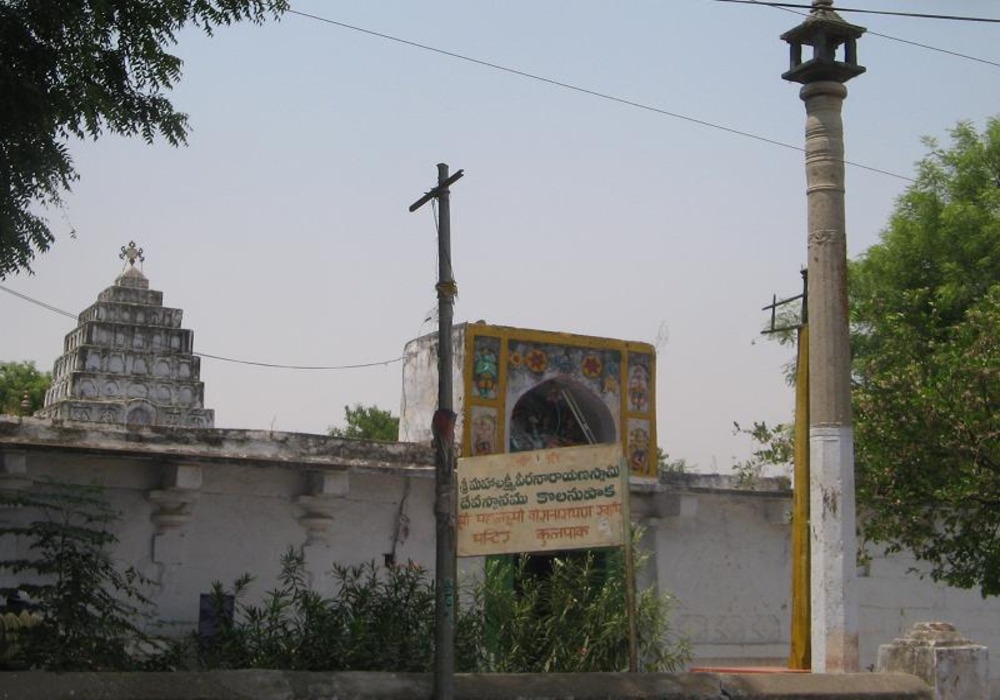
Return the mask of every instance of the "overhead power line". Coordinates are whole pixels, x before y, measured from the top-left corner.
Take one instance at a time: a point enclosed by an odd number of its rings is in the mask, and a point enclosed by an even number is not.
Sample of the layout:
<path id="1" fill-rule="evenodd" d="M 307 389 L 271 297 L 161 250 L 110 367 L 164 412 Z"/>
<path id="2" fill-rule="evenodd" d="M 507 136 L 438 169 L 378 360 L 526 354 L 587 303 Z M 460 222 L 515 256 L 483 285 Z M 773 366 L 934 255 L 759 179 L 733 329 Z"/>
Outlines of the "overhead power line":
<path id="1" fill-rule="evenodd" d="M 41 307 L 52 312 L 60 314 L 73 319 L 77 319 L 77 315 L 50 305 L 6 287 L 0 284 L 0 290 L 4 291 L 23 300 Z"/>
<path id="2" fill-rule="evenodd" d="M 897 16 L 915 18 L 954 21 L 962 21 L 988 23 L 1000 23 L 1000 18 L 992 18 L 968 16 L 945 15 L 939 14 L 875 10 L 843 7 L 839 6 L 832 9 L 839 13 L 852 13 Z M 715 1 L 742 4 L 755 4 L 781 8 L 812 9 L 812 5 L 795 3 L 775 2 L 760 0 L 717 0 Z"/>
<path id="3" fill-rule="evenodd" d="M 235 359 L 202 352 L 194 352 L 193 354 L 203 357 L 227 362 L 268 368 L 302 370 L 343 370 L 367 368 L 379 366 L 385 366 L 404 360 L 403 356 L 396 357 L 388 360 L 356 364 L 329 366 L 320 366 L 288 365 Z"/>
<path id="4" fill-rule="evenodd" d="M 306 365 L 294 365 L 243 360 L 195 351 L 191 353 L 197 356 L 226 362 L 267 368 L 297 370 L 314 370 L 329 371 L 358 369 L 389 365 L 404 360 L 403 356 L 398 357 L 387 360 L 355 364 L 310 366 Z M 33 298 L 2 285 L 0 285 L 0 290 L 52 312 L 65 316 L 74 320 L 78 319 L 78 315 L 64 310 Z"/>
<path id="5" fill-rule="evenodd" d="M 879 37 L 933 51 L 989 65 L 1000 68 L 1000 62 L 985 59 L 958 52 L 929 45 L 918 42 L 876 32 L 870 30 L 866 33 Z"/>
<path id="6" fill-rule="evenodd" d="M 911 40 L 875 31 L 869 29 L 865 32 L 869 35 L 955 57 L 1000 68 L 1000 62 L 980 57 Z M 809 12 L 802 12 L 761 0 L 749 0 L 746 4 L 760 5 L 804 17 L 808 16 Z"/>
<path id="7" fill-rule="evenodd" d="M 551 85 L 680 120 L 799 152 L 804 152 L 804 147 L 755 134 L 750 132 L 682 114 L 543 76 L 413 41 L 315 15 L 293 10 L 287 10 L 292 14 L 416 48 Z M 845 160 L 843 164 L 910 182 L 916 182 L 913 178 L 901 174 L 856 162 Z"/>

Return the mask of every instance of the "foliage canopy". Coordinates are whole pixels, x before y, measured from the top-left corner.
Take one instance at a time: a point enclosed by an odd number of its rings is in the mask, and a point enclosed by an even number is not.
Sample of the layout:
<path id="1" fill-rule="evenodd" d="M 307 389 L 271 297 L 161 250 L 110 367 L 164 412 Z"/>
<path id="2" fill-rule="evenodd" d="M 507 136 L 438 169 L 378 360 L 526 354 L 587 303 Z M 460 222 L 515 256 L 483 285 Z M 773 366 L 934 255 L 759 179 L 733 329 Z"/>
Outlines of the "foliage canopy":
<path id="1" fill-rule="evenodd" d="M 920 162 L 917 180 L 899 200 L 881 240 L 851 266 L 851 289 L 857 484 L 863 536 L 887 544 L 890 551 L 908 551 L 930 566 L 932 578 L 963 588 L 979 588 L 983 595 L 1000 595 L 1000 334 L 1000 131 L 1000 119 L 993 118 L 981 134 L 968 122 L 953 128 L 948 149 L 928 139 L 929 154 Z"/>
<path id="2" fill-rule="evenodd" d="M 333 427 L 329 429 L 329 434 L 334 437 L 357 439 L 389 441 L 394 442 L 398 440 L 399 425 L 399 418 L 392 415 L 390 411 L 381 409 L 376 406 L 363 406 L 359 403 L 351 407 L 345 405 L 345 427 Z"/>
<path id="3" fill-rule="evenodd" d="M 240 21 L 260 22 L 287 9 L 287 0 L 82 0 L 75 2 L 46 2 L 42 0 L 3 0 L 0 4 L 0 280 L 19 270 L 29 271 L 35 253 L 46 251 L 55 239 L 46 221 L 32 207 L 61 205 L 61 196 L 77 178 L 67 146 L 67 138 L 98 137 L 105 133 L 140 137 L 150 144 L 158 134 L 173 146 L 184 142 L 188 129 L 187 116 L 176 110 L 165 95 L 181 77 L 182 60 L 164 49 L 176 43 L 176 33 L 189 23 L 211 35 L 214 28 Z"/>
<path id="4" fill-rule="evenodd" d="M 20 415 L 22 411 L 21 403 L 26 393 L 30 403 L 29 414 L 43 407 L 45 393 L 52 381 L 51 372 L 39 372 L 32 361 L 23 362 L 0 362 L 0 414 Z"/>

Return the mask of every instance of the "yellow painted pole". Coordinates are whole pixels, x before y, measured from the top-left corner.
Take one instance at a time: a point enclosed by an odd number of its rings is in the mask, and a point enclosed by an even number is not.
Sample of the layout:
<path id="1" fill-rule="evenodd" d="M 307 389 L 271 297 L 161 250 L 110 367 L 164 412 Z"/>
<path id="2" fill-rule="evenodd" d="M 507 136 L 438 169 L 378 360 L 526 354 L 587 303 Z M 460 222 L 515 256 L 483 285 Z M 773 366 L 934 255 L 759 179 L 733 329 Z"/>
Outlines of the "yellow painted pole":
<path id="1" fill-rule="evenodd" d="M 808 325 L 804 323 L 798 330 L 797 347 L 796 389 L 794 444 L 794 481 L 792 527 L 792 617 L 789 668 L 806 670 L 811 668 L 811 631 L 809 521 L 810 488 L 809 443 L 809 348 Z"/>
<path id="2" fill-rule="evenodd" d="M 626 600 L 628 627 L 629 671 L 633 673 L 638 672 L 637 598 L 636 589 L 634 557 L 630 504 L 630 476 L 629 463 L 621 457 L 619 463 L 621 468 L 622 486 L 623 531 L 626 580 Z"/>

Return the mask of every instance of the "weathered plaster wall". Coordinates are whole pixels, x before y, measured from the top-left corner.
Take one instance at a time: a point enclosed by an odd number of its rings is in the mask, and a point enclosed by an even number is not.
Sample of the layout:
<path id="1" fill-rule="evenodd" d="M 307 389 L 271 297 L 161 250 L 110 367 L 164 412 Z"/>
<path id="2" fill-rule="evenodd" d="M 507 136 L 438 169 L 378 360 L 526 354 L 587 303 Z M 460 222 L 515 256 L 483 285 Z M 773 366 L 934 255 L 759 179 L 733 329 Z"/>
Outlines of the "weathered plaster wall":
<path id="1" fill-rule="evenodd" d="M 130 428 L 5 417 L 0 417 L 0 488 L 29 488 L 32 482 L 48 477 L 75 483 L 101 483 L 123 518 L 117 528 L 120 560 L 136 566 L 160 585 L 152 592 L 162 618 L 189 627 L 197 620 L 198 594 L 208 592 L 215 579 L 227 584 L 246 571 L 258 576 L 251 596 L 274 587 L 280 556 L 290 546 L 304 546 L 309 568 L 322 589 L 331 563 L 382 562 L 399 530 L 395 551 L 397 561 L 412 560 L 433 568 L 433 454 L 427 445 L 350 441 L 322 436 L 254 431 Z M 790 492 L 781 480 L 761 479 L 753 490 L 737 489 L 735 480 L 724 476 L 674 475 L 664 481 L 632 478 L 632 518 L 646 527 L 645 544 L 655 552 L 639 583 L 656 583 L 677 596 L 675 623 L 693 641 L 696 666 L 783 664 L 788 653 L 790 570 Z M 875 557 L 860 578 L 862 669 L 875 663 L 877 646 L 905 633 L 916 621 L 945 620 L 975 642 L 1000 650 L 1000 601 L 937 585 L 907 572 L 911 562 L 899 557 Z M 0 540 L 1 556 L 13 555 L 18 543 L 6 537 Z M 462 560 L 463 569 L 476 570 L 481 560 Z M 994 689 L 1000 688 L 1000 665 L 994 665 Z M 1 510 L 0 518 L 17 519 L 16 510 Z"/>
<path id="2" fill-rule="evenodd" d="M 790 530 L 787 517 L 791 496 L 777 480 L 761 480 L 757 491 L 736 491 L 733 480 L 680 475 L 667 483 L 647 486 L 649 493 L 634 496 L 632 514 L 647 528 L 646 541 L 655 551 L 656 576 L 660 585 L 678 596 L 675 625 L 694 642 L 699 664 L 736 665 L 784 664 L 787 658 L 790 629 Z"/>
<path id="3" fill-rule="evenodd" d="M 410 341 L 405 345 L 400 416 L 399 439 L 403 441 L 431 444 L 431 421 L 438 403 L 438 338 L 435 332 Z M 452 349 L 452 362 L 453 410 L 457 414 L 456 435 L 462 435 L 464 417 L 464 383 L 463 370 L 465 363 L 465 324 L 458 324 L 453 328 Z"/>
<path id="4" fill-rule="evenodd" d="M 782 479 L 760 479 L 751 490 L 736 489 L 733 478 L 707 475 L 672 475 L 663 483 L 633 482 L 632 515 L 647 528 L 644 540 L 653 551 L 657 583 L 677 596 L 675 623 L 694 643 L 696 665 L 709 666 L 785 664 L 789 653 L 791 568 L 790 525 L 791 494 Z M 975 591 L 966 591 L 940 585 L 914 572 L 915 563 L 911 558 L 874 551 L 869 565 L 859 568 L 858 591 L 860 607 L 861 669 L 874 669 L 879 646 L 907 633 L 917 621 L 946 621 L 954 624 L 963 636 L 995 650 L 1000 648 L 1000 599 L 984 599 Z M 1000 664 L 991 668 L 993 700 L 1000 698 Z"/>
<path id="5" fill-rule="evenodd" d="M 414 445 L 387 445 L 281 433 L 248 433 L 244 431 L 206 431 L 201 442 L 189 431 L 145 430 L 74 425 L 71 429 L 40 420 L 10 421 L 0 418 L 0 486 L 31 488 L 29 483 L 52 479 L 68 483 L 101 484 L 112 506 L 123 514 L 114 531 L 120 541 L 116 555 L 123 563 L 132 564 L 157 585 L 150 593 L 163 621 L 188 626 L 197 621 L 199 593 L 208 593 L 214 580 L 228 584 L 246 572 L 257 577 L 249 592 L 254 597 L 275 586 L 281 555 L 290 547 L 304 546 L 308 568 L 318 588 L 330 590 L 329 569 L 334 562 L 353 564 L 375 559 L 381 565 L 386 554 L 432 566 L 434 559 L 434 531 L 430 516 L 433 493 L 429 451 Z M 25 544 L 6 537 L 0 543 L 4 555 Z M 10 520 L 20 517 L 16 510 L 4 510 L 0 517 Z"/>

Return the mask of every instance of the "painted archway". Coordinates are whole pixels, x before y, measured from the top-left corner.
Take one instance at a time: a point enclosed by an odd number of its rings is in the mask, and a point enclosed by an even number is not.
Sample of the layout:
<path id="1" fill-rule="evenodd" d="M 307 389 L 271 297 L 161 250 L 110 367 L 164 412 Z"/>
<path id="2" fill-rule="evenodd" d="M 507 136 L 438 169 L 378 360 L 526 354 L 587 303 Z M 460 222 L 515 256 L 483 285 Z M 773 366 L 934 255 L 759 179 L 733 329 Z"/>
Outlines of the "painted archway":
<path id="1" fill-rule="evenodd" d="M 516 402 L 511 413 L 508 435 L 508 452 L 518 452 L 568 446 L 617 442 L 619 438 L 614 418 L 605 404 L 587 388 L 569 379 L 558 377 L 542 382 L 526 392 Z"/>

